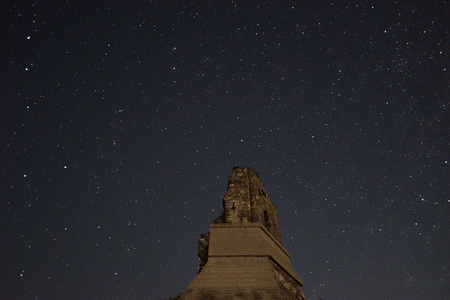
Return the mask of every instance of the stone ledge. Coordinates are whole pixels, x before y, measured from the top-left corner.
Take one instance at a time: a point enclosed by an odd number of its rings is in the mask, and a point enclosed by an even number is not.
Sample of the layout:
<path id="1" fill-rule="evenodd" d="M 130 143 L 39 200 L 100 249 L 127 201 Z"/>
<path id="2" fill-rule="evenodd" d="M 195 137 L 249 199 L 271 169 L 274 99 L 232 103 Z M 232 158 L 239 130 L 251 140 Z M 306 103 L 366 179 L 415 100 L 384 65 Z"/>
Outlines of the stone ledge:
<path id="1" fill-rule="evenodd" d="M 301 285 L 303 285 L 302 281 L 291 265 L 289 253 L 285 250 L 281 244 L 276 241 L 264 227 L 261 223 L 240 223 L 238 224 L 217 224 L 211 225 L 211 237 L 208 254 L 209 258 L 244 258 L 249 259 L 259 257 L 268 257 L 274 261 Z"/>
<path id="2" fill-rule="evenodd" d="M 258 227 L 262 229 L 271 239 L 288 257 L 288 258 L 292 258 L 291 257 L 289 253 L 273 236 L 260 222 L 255 223 L 251 222 L 253 223 L 218 223 L 213 223 L 211 224 L 211 228 L 237 228 L 254 227 Z"/>

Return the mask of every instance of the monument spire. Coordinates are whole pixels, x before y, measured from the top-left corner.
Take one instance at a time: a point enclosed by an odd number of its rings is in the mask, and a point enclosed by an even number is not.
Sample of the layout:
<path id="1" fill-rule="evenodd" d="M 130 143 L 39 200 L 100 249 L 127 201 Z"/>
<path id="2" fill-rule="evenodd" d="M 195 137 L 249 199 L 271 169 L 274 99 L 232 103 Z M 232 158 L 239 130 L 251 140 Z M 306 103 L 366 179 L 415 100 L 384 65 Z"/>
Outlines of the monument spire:
<path id="1" fill-rule="evenodd" d="M 282 246 L 276 206 L 272 203 L 265 190 L 261 180 L 257 172 L 250 168 L 240 167 L 234 167 L 228 182 L 228 188 L 223 200 L 224 211 L 217 219 L 212 222 L 209 234 L 202 234 L 199 243 L 199 256 L 201 260 L 199 273 L 181 295 L 181 299 L 307 299 L 301 290 L 303 283 L 290 263 L 290 255 Z"/>

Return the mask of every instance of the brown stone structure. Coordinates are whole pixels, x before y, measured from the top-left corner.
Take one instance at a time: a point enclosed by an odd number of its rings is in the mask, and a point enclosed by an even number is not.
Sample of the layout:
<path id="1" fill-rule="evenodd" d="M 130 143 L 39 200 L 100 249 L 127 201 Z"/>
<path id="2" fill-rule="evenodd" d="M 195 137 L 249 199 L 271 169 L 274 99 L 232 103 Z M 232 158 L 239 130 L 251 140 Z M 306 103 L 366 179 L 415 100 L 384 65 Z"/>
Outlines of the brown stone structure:
<path id="1" fill-rule="evenodd" d="M 199 244 L 199 255 L 201 262 L 199 273 L 181 295 L 181 299 L 194 299 L 198 300 L 217 299 L 296 299 L 307 300 L 301 290 L 302 282 L 290 263 L 290 255 L 282 246 L 276 207 L 271 201 L 266 193 L 259 175 L 251 168 L 234 167 L 228 183 L 228 189 L 223 201 L 224 210 L 221 216 L 212 222 L 209 235 L 202 235 Z"/>

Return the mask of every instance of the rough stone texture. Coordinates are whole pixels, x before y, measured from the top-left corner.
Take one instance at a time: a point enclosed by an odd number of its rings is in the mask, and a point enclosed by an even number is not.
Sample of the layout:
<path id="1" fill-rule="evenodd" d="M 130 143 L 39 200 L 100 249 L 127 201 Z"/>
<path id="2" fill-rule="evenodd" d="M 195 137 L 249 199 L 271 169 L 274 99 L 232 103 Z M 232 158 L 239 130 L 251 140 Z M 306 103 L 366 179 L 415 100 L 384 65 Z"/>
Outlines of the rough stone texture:
<path id="1" fill-rule="evenodd" d="M 278 281 L 278 285 L 280 289 L 281 297 L 283 299 L 306 299 L 306 297 L 301 290 L 301 285 L 299 285 L 297 281 L 274 261 L 272 261 L 273 268 L 275 275 L 276 280 Z"/>
<path id="2" fill-rule="evenodd" d="M 269 198 L 257 173 L 250 168 L 234 167 L 228 183 L 228 189 L 223 201 L 224 210 L 221 216 L 212 222 L 210 233 L 202 235 L 199 244 L 199 255 L 201 262 L 199 273 L 181 295 L 181 299 L 303 299 L 307 299 L 301 290 L 303 283 L 290 263 L 290 254 L 282 247 L 277 213 L 276 208 Z"/>
<path id="3" fill-rule="evenodd" d="M 237 223 L 260 222 L 270 231 L 276 240 L 281 243 L 281 238 L 276 207 L 271 201 L 265 190 L 262 182 L 257 172 L 250 168 L 234 167 L 231 175 L 229 179 L 227 192 L 223 200 L 224 213 L 212 223 Z"/>
<path id="4" fill-rule="evenodd" d="M 207 234 L 202 234 L 200 240 L 199 238 L 198 247 L 198 255 L 201 261 L 200 264 L 198 273 L 200 273 L 202 269 L 206 264 L 208 260 L 209 243 L 210 237 L 210 233 L 205 233 Z"/>

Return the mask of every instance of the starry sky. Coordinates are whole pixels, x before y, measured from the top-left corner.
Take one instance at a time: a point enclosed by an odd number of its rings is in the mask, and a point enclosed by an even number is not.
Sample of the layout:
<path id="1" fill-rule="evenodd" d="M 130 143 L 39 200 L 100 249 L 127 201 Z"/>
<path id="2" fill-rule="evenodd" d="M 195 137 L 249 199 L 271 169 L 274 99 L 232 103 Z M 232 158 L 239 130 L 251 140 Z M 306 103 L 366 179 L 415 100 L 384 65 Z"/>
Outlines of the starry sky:
<path id="1" fill-rule="evenodd" d="M 229 176 L 234 165 L 254 168 L 260 175 L 269 196 L 278 209 L 283 245 L 291 255 L 291 263 L 304 282 L 303 292 L 311 299 L 444 299 L 450 294 L 449 247 L 449 75 L 449 5 L 444 1 L 203 1 L 1 1 L 1 46 L 0 178 L 0 299 L 161 299 L 177 295 L 195 278 L 198 266 L 197 243 L 201 233 L 209 232 L 210 222 L 220 215 Z"/>

